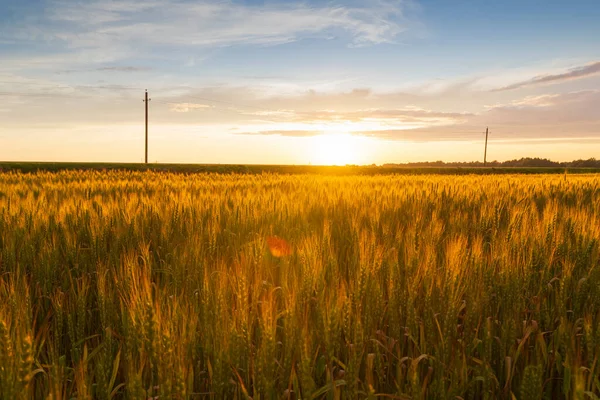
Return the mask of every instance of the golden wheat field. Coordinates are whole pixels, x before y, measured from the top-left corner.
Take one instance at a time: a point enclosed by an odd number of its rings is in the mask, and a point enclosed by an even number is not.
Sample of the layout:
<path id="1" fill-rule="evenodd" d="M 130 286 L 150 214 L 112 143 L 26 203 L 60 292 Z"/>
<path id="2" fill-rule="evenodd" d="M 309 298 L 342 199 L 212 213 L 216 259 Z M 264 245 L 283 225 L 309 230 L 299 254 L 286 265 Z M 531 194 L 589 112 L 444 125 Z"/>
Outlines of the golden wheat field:
<path id="1" fill-rule="evenodd" d="M 203 174 L 86 171 L 76 172 L 0 173 L 0 390 L 2 399 L 425 399 L 597 399 L 600 394 L 600 178 L 593 176 L 355 176 Z"/>

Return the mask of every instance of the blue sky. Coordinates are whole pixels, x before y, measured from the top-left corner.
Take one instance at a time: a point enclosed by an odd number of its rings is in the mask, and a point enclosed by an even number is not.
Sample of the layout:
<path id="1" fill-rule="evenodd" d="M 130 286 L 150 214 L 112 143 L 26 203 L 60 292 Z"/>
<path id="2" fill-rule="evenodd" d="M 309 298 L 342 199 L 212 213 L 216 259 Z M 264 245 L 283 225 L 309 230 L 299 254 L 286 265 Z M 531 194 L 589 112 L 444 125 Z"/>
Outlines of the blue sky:
<path id="1" fill-rule="evenodd" d="M 260 163 L 377 163 L 425 160 L 475 160 L 481 158 L 481 133 L 488 124 L 492 130 L 489 158 L 502 160 L 532 155 L 562 160 L 593 157 L 600 151 L 600 58 L 600 3 L 596 1 L 499 1 L 384 0 L 370 1 L 196 1 L 162 0 L 134 1 L 0 0 L 0 160 L 139 161 L 143 156 L 143 88 L 151 92 L 151 160 L 162 162 Z"/>

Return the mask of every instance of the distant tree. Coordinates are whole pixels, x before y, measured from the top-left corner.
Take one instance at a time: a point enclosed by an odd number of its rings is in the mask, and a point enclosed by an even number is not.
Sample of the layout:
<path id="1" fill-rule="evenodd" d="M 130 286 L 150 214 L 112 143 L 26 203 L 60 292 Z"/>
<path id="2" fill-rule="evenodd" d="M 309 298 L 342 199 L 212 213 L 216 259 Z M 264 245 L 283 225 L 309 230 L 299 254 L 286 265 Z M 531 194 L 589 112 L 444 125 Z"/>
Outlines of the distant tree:
<path id="1" fill-rule="evenodd" d="M 566 165 L 570 167 L 581 168 L 596 168 L 600 167 L 600 160 L 596 160 L 595 158 L 591 158 L 587 160 L 581 160 L 583 159 L 573 161 L 567 164 L 569 165 Z"/>
<path id="2" fill-rule="evenodd" d="M 558 162 L 543 158 L 538 158 L 524 157 L 524 158 L 509 160 L 503 162 L 495 161 L 487 162 L 485 166 L 492 167 L 504 167 L 527 168 L 535 168 L 539 167 L 544 168 L 570 167 L 577 168 L 600 168 L 600 161 L 593 158 L 586 160 L 576 160 L 569 162 Z M 431 161 L 400 163 L 401 164 L 392 163 L 383 164 L 382 167 L 471 167 L 484 167 L 483 163 L 479 161 L 461 162 L 444 162 L 439 160 L 437 161 Z"/>

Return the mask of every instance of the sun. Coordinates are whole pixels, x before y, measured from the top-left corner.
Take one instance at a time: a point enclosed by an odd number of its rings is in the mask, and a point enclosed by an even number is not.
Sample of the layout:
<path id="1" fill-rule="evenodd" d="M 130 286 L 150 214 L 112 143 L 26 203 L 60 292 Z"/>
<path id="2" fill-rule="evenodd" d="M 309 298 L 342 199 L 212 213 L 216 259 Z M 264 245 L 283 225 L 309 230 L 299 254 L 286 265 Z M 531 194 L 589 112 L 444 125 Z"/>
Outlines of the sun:
<path id="1" fill-rule="evenodd" d="M 315 136 L 311 145 L 311 163 L 319 165 L 337 165 L 356 164 L 360 163 L 361 158 L 361 153 L 359 139 L 349 134 L 333 133 Z"/>

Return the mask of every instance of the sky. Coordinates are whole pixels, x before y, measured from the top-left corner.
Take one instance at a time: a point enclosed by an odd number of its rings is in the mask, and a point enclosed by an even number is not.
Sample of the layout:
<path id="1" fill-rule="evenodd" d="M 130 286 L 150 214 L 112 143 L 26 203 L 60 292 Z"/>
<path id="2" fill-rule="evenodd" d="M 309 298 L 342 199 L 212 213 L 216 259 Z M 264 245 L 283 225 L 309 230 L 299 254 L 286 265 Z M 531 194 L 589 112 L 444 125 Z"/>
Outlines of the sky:
<path id="1" fill-rule="evenodd" d="M 149 161 L 171 163 L 291 164 L 377 164 L 422 161 L 482 161 L 486 130 L 489 126 L 488 160 L 505 160 L 526 157 L 542 157 L 563 161 L 600 156 L 600 2 L 596 0 L 463 0 L 233 1 L 148 0 L 144 1 L 0 0 L 0 161 L 72 161 L 141 162 L 144 158 L 144 90 L 149 91 Z"/>

